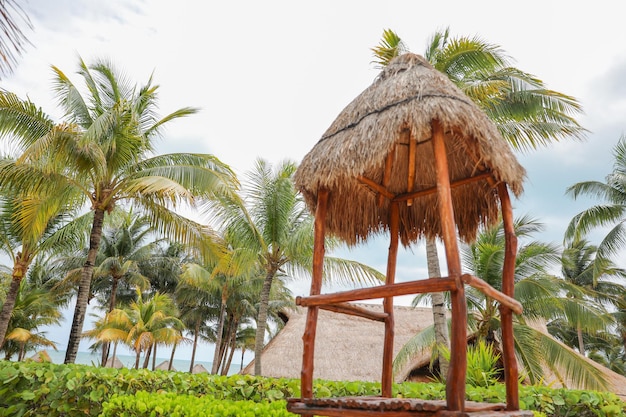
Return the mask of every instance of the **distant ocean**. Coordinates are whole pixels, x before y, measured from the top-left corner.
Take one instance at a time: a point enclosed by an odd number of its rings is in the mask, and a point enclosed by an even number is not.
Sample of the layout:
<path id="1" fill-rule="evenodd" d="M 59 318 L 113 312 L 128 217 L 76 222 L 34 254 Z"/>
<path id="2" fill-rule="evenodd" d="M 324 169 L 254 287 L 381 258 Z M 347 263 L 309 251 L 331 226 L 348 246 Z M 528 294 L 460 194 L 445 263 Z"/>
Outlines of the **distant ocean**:
<path id="1" fill-rule="evenodd" d="M 80 364 L 96 366 L 99 366 L 100 362 L 100 355 L 94 353 L 78 351 L 75 363 Z M 47 350 L 48 353 L 53 363 L 60 364 L 64 363 L 65 354 L 65 350 Z M 184 359 L 173 359 L 173 368 L 179 371 L 188 372 L 192 361 Z M 135 366 L 135 357 L 128 355 L 115 355 L 127 369 Z M 228 374 L 228 375 L 239 373 L 241 366 L 240 364 L 232 364 Z M 200 364 L 210 371 L 212 366 L 212 362 L 200 361 L 194 361 L 194 365 Z M 169 361 L 169 358 L 163 358 L 157 357 L 155 364 L 157 366 L 165 361 Z M 140 362 L 140 368 L 143 364 L 143 355 Z M 150 360 L 149 370 L 152 366 L 152 360 Z M 33 355 L 27 355 L 28 358 Z"/>

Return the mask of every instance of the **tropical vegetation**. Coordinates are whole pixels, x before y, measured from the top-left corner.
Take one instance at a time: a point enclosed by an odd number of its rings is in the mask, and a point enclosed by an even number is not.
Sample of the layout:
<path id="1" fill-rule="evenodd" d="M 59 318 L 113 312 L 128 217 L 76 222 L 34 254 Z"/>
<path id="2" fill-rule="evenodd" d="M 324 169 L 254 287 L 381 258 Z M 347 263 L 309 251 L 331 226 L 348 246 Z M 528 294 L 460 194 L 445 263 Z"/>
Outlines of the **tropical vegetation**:
<path id="1" fill-rule="evenodd" d="M 89 392 L 80 391 L 88 376 L 83 367 L 42 365 L 26 380 L 50 383 L 62 373 L 63 390 L 81 394 L 69 408 L 85 401 L 99 404 L 116 392 L 114 385 L 156 390 L 166 377 L 141 373 L 141 368 L 154 368 L 158 350 L 168 349 L 171 367 L 177 346 L 192 344 L 191 373 L 200 340 L 215 345 L 210 373 L 227 375 L 237 352 L 255 352 L 254 373 L 262 376 L 262 348 L 283 324 L 280 311 L 294 306 L 287 282 L 308 277 L 312 266 L 313 221 L 291 179 L 298 165 L 290 160 L 273 165 L 260 157 L 241 183 L 229 166 L 214 155 L 191 153 L 157 154 L 157 141 L 171 121 L 195 115 L 197 109 L 185 106 L 162 117 L 158 115 L 158 88 L 151 76 L 144 84 L 133 84 L 107 60 L 97 60 L 91 64 L 78 60 L 79 86 L 55 66 L 53 89 L 63 115 L 58 122 L 32 102 L 0 89 L 0 137 L 11 152 L 0 159 L 0 248 L 12 264 L 0 269 L 0 350 L 6 358 L 21 362 L 40 347 L 57 348 L 42 329 L 59 324 L 61 309 L 76 301 L 65 363 L 74 362 L 81 338 L 89 339 L 101 356 L 100 364 L 114 363 L 120 345 L 125 345 L 134 353 L 137 372 L 101 370 L 110 381 Z M 574 218 L 565 235 L 564 247 L 535 240 L 542 227 L 537 220 L 526 217 L 517 218 L 516 230 L 520 238 L 515 279 L 515 295 L 524 305 L 524 313 L 515 319 L 516 350 L 527 382 L 539 384 L 547 371 L 589 387 L 604 389 L 602 377 L 584 356 L 626 375 L 626 309 L 625 272 L 613 260 L 624 244 L 626 140 L 621 139 L 614 151 L 615 166 L 605 182 L 583 182 L 567 189 L 573 197 L 588 195 L 607 203 L 590 208 Z M 452 37 L 447 30 L 433 34 L 424 56 L 484 109 L 513 147 L 524 152 L 564 138 L 582 138 L 586 132 L 573 117 L 582 110 L 575 98 L 547 89 L 541 80 L 516 68 L 500 48 L 478 38 Z M 499 311 L 495 301 L 468 290 L 471 332 L 480 362 L 499 365 Z M 498 289 L 501 275 L 504 239 L 501 224 L 482 230 L 477 240 L 463 247 L 464 268 Z M 344 283 L 370 283 L 383 277 L 377 270 L 358 262 L 327 256 L 324 278 Z M 262 379 L 239 379 L 225 390 L 251 399 L 262 387 L 278 399 L 296 393 L 293 380 L 279 388 Z M 1 363 L 0 394 L 8 393 L 35 365 Z M 387 30 L 374 53 L 380 66 L 407 49 L 396 34 Z M 417 349 L 433 342 L 436 329 L 429 329 L 404 347 L 396 362 L 404 361 Z M 439 346 L 445 346 L 445 297 L 430 295 L 437 319 Z M 35 402 L 56 396 L 51 388 L 21 387 L 20 399 Z M 428 242 L 429 276 L 439 276 L 435 241 Z M 608 225 L 615 225 L 597 247 L 590 242 L 590 232 Z M 92 328 L 83 329 L 88 304 L 98 312 Z M 500 375 L 478 373 L 472 378 L 492 386 Z M 179 380 L 187 392 L 200 392 L 198 383 Z M 343 386 L 332 391 L 365 393 L 362 386 Z M 61 414 L 66 406 L 58 401 L 44 406 Z M 326 247 L 329 254 L 341 244 L 329 237 Z M 331 394 L 330 383 L 316 386 L 319 394 Z M 196 221 L 179 213 L 188 209 L 204 219 Z M 33 405 L 17 402 L 13 411 Z M 16 47 L 22 46 L 25 38 L 17 38 Z M 446 356 L 442 353 L 436 360 L 443 364 Z M 14 2 L 0 2 L 0 9 Z M 530 395 L 521 399 L 531 404 Z"/>

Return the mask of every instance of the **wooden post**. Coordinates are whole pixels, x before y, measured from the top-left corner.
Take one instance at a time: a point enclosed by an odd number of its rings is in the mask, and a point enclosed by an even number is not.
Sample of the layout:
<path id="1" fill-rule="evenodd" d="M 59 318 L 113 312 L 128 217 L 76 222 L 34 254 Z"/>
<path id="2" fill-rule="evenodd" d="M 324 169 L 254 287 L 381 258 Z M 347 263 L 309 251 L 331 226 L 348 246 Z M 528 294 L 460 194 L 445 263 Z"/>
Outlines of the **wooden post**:
<path id="1" fill-rule="evenodd" d="M 465 387 L 467 363 L 466 345 L 467 341 L 467 317 L 464 285 L 461 279 L 461 266 L 456 231 L 452 200 L 448 162 L 443 128 L 437 119 L 431 122 L 432 130 L 432 139 L 437 179 L 437 190 L 440 216 L 442 228 L 442 234 L 447 262 L 448 276 L 457 282 L 457 289 L 451 292 L 452 312 L 451 339 L 451 356 L 449 369 L 446 381 L 446 392 L 447 410 L 452 411 L 463 411 L 465 402 Z"/>
<path id="2" fill-rule="evenodd" d="M 385 322 L 385 330 L 383 354 L 383 360 L 381 386 L 382 396 L 390 398 L 392 395 L 393 375 L 393 371 L 392 367 L 393 363 L 394 325 L 393 296 L 384 297 L 383 303 L 384 311 L 387 315 Z M 392 285 L 395 281 L 396 266 L 399 236 L 399 211 L 398 202 L 392 202 L 390 205 L 389 222 L 390 238 L 390 244 L 388 252 L 387 268 L 386 275 L 386 285 Z"/>
<path id="3" fill-rule="evenodd" d="M 416 172 L 416 158 L 417 144 L 415 140 L 413 140 L 408 129 L 402 132 L 403 136 L 407 137 L 409 147 L 408 154 L 408 168 L 407 189 L 407 193 L 411 193 L 413 191 L 414 187 Z M 414 201 L 410 199 L 406 201 L 407 206 L 411 206 Z"/>
<path id="4" fill-rule="evenodd" d="M 500 305 L 503 353 L 506 392 L 507 410 L 519 410 L 518 375 L 517 361 L 515 355 L 514 339 L 512 318 L 513 314 L 512 310 L 506 306 Z M 502 285 L 502 291 L 506 296 L 514 297 L 514 280 L 517 246 L 517 238 L 515 234 L 512 207 L 507 187 L 505 183 L 498 184 L 498 193 L 500 198 L 502 211 L 503 224 L 505 236 L 505 252 L 503 268 Z"/>
<path id="5" fill-rule="evenodd" d="M 316 211 L 315 213 L 313 267 L 310 295 L 316 295 L 320 294 L 322 280 L 325 249 L 325 222 L 329 192 L 325 189 L 318 190 Z M 317 322 L 319 307 L 311 305 L 308 309 L 304 335 L 303 336 L 303 362 L 301 374 L 301 398 L 313 398 L 313 380 L 314 358 L 314 350 Z"/>

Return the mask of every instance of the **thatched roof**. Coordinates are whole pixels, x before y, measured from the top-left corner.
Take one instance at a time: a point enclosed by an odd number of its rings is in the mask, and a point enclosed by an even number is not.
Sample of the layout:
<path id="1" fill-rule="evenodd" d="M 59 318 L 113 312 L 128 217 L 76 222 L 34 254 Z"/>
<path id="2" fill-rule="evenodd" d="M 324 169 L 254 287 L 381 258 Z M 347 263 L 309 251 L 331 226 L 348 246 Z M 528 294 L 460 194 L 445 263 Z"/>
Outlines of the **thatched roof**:
<path id="1" fill-rule="evenodd" d="M 319 310 L 319 316 L 315 349 L 315 363 L 314 378 L 345 381 L 380 381 L 382 369 L 383 339 L 384 329 L 382 323 L 359 317 Z M 288 319 L 285 326 L 268 344 L 263 351 L 263 375 L 270 377 L 299 378 L 302 365 L 302 344 L 301 340 L 306 320 L 306 308 L 299 307 L 295 310 L 284 311 Z M 394 311 L 395 329 L 394 358 L 402 346 L 417 333 L 433 323 L 432 309 L 395 306 Z M 586 358 L 586 360 L 600 370 L 604 376 L 611 391 L 626 401 L 626 378 Z M 418 355 L 393 377 L 397 383 L 410 379 L 414 371 L 429 365 L 431 351 L 424 351 Z M 554 387 L 565 385 L 570 388 L 577 388 L 573 381 L 561 381 L 547 369 L 545 382 Z M 383 312 L 382 305 L 366 304 L 367 310 Z M 252 374 L 254 370 L 254 360 L 241 373 Z M 532 324 L 535 328 L 547 334 L 547 329 L 540 324 Z M 573 352 L 568 346 L 563 347 Z"/>
<path id="2" fill-rule="evenodd" d="M 162 362 L 157 366 L 154 368 L 157 370 L 166 370 L 176 371 L 176 368 L 172 366 L 170 370 L 169 365 L 170 365 L 169 361 L 166 360 Z"/>
<path id="3" fill-rule="evenodd" d="M 111 368 L 115 368 L 119 369 L 125 367 L 118 357 L 117 358 L 116 356 L 114 361 L 112 357 L 109 357 L 105 365 L 105 367 Z"/>
<path id="4" fill-rule="evenodd" d="M 359 317 L 320 310 L 316 335 L 314 367 L 314 378 L 337 380 L 380 381 L 382 370 L 384 324 Z M 302 365 L 302 335 L 304 331 L 306 319 L 306 308 L 285 311 L 288 321 L 284 328 L 268 343 L 262 354 L 264 376 L 299 378 Z M 395 325 L 395 338 L 394 357 L 405 343 L 417 333 L 433 323 L 432 309 L 426 308 L 394 307 Z M 382 305 L 360 304 L 373 312 L 383 312 Z M 241 372 L 245 374 L 254 372 L 254 360 Z M 403 381 L 410 370 L 408 369 L 396 376 L 398 381 Z M 430 358 L 430 352 L 424 352 L 424 360 L 427 365 Z"/>
<path id="5" fill-rule="evenodd" d="M 356 244 L 366 239 L 369 234 L 386 231 L 389 205 L 388 198 L 380 207 L 377 203 L 377 194 L 357 179 L 361 176 L 383 186 L 394 196 L 435 187 L 436 182 L 431 143 L 431 122 L 436 119 L 444 129 L 451 181 L 455 182 L 482 173 L 490 173 L 489 177 L 453 188 L 452 195 L 456 222 L 461 238 L 467 241 L 475 238 L 478 226 L 482 223 L 492 224 L 498 217 L 499 202 L 493 185 L 498 182 L 505 182 L 516 195 L 520 195 L 525 172 L 495 126 L 481 110 L 443 74 L 433 68 L 423 57 L 413 54 L 404 54 L 391 61 L 371 86 L 366 89 L 343 110 L 314 147 L 303 159 L 295 176 L 295 183 L 302 192 L 309 207 L 314 211 L 319 188 L 325 188 L 331 191 L 326 222 L 327 231 L 339 237 L 349 244 Z M 412 205 L 400 205 L 400 238 L 405 246 L 425 235 L 430 237 L 441 236 L 441 229 L 436 195 L 432 193 L 414 200 Z M 413 184 L 407 184 L 409 166 L 409 140 L 417 142 L 415 160 L 416 174 Z M 393 156 L 390 179 L 383 181 L 389 153 Z"/>
<path id="6" fill-rule="evenodd" d="M 204 373 L 208 373 L 208 370 L 201 364 L 195 364 L 192 369 L 192 374 Z"/>
<path id="7" fill-rule="evenodd" d="M 39 362 L 52 362 L 51 358 L 49 354 L 46 350 L 42 350 L 37 352 L 27 359 L 30 361 Z"/>

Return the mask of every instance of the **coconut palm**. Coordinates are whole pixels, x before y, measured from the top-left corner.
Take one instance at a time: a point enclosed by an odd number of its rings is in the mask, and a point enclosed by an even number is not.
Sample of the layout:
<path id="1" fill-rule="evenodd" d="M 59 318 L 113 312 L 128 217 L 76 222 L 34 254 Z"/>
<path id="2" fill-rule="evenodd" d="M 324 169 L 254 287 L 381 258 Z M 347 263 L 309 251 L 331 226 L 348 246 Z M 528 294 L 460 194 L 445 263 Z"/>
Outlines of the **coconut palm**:
<path id="1" fill-rule="evenodd" d="M 255 375 L 262 375 L 261 353 L 264 346 L 271 291 L 275 278 L 282 276 L 293 277 L 309 274 L 312 266 L 313 240 L 313 219 L 306 209 L 300 195 L 295 190 L 292 179 L 296 166 L 293 162 L 285 161 L 275 167 L 259 158 L 254 167 L 247 175 L 247 181 L 242 192 L 243 205 L 236 200 L 222 200 L 221 207 L 214 207 L 223 228 L 225 239 L 238 249 L 238 264 L 247 268 L 252 263 L 258 265 L 264 277 L 258 310 L 255 349 Z M 350 281 L 379 280 L 384 279 L 378 271 L 359 263 L 327 256 L 325 269 L 329 275 L 339 280 Z M 331 250 L 338 245 L 329 239 L 327 248 Z"/>
<path id="2" fill-rule="evenodd" d="M 182 339 L 182 322 L 176 317 L 177 313 L 173 300 L 168 295 L 156 293 L 152 298 L 145 300 L 138 290 L 137 295 L 137 301 L 133 302 L 123 313 L 114 313 L 122 315 L 126 314 L 131 325 L 128 331 L 126 342 L 136 353 L 135 369 L 139 367 L 141 353 L 145 351 L 145 357 L 143 367 L 147 368 L 150 357 L 158 344 L 168 344 L 172 345 Z"/>
<path id="3" fill-rule="evenodd" d="M 570 222 L 565 233 L 565 239 L 571 241 L 585 236 L 595 228 L 612 226 L 598 246 L 596 255 L 596 259 L 609 259 L 623 249 L 623 243 L 626 239 L 626 136 L 622 136 L 613 149 L 613 171 L 606 176 L 605 181 L 585 181 L 577 183 L 567 188 L 566 193 L 574 199 L 580 196 L 590 196 L 602 202 L 577 214 Z M 600 271 L 596 269 L 594 273 L 594 280 L 599 275 Z"/>
<path id="4" fill-rule="evenodd" d="M 597 304 L 598 308 L 605 307 L 618 307 L 621 295 L 625 293 L 626 289 L 618 280 L 626 277 L 626 271 L 616 267 L 614 263 L 607 259 L 596 259 L 597 248 L 584 239 L 578 239 L 567 243 L 569 244 L 563 251 L 561 260 L 562 264 L 562 275 L 564 279 L 574 286 L 574 291 L 570 291 L 567 295 L 568 297 Z M 559 334 L 573 327 L 575 331 L 578 351 L 585 356 L 584 333 L 580 322 L 572 319 L 564 323 L 559 323 Z"/>
<path id="5" fill-rule="evenodd" d="M 512 66 L 511 60 L 498 45 L 491 44 L 477 37 L 451 37 L 448 29 L 435 32 L 428 42 L 424 56 L 437 69 L 445 74 L 490 117 L 506 140 L 517 149 L 530 150 L 564 138 L 582 138 L 585 132 L 573 116 L 581 112 L 581 107 L 575 98 L 547 89 L 541 80 Z M 408 47 L 396 33 L 388 29 L 383 32 L 381 43 L 372 49 L 378 66 L 385 67 L 393 57 L 408 51 Z M 442 294 L 434 293 L 431 298 L 438 345 L 445 348 L 449 345 L 445 320 L 445 309 Z M 435 241 L 427 239 L 426 244 L 429 277 L 441 276 Z M 447 362 L 443 355 L 439 355 L 442 375 L 446 374 Z"/>
<path id="6" fill-rule="evenodd" d="M 2 348 L 7 359 L 17 354 L 19 360 L 23 360 L 27 352 L 35 349 L 39 346 L 56 348 L 56 343 L 48 338 L 45 332 L 39 329 L 44 326 L 60 325 L 62 318 L 59 301 L 55 294 L 44 286 L 38 286 L 36 282 L 30 282 L 23 280 L 20 284 L 12 315 L 7 327 L 5 343 Z"/>
<path id="7" fill-rule="evenodd" d="M 36 256 L 46 252 L 57 252 L 74 248 L 82 244 L 81 233 L 87 225 L 88 218 L 84 216 L 73 218 L 75 211 L 71 207 L 71 203 L 76 201 L 69 196 L 61 194 L 50 198 L 44 195 L 27 194 L 2 187 L 3 195 L 0 199 L 0 250 L 6 254 L 14 261 L 11 280 L 8 292 L 0 313 L 0 347 L 2 346 L 13 311 L 21 284 Z M 62 199 L 56 198 L 60 195 Z"/>
<path id="8" fill-rule="evenodd" d="M 4 75 L 11 73 L 17 62 L 17 58 L 25 49 L 25 45 L 29 43 L 26 36 L 20 27 L 20 24 L 24 24 L 28 28 L 33 28 L 28 16 L 16 0 L 4 0 L 0 2 L 0 26 L 2 29 L 0 32 L 0 79 Z"/>
<path id="9" fill-rule="evenodd" d="M 119 210 L 115 210 L 118 216 L 113 226 L 103 230 L 101 251 L 98 256 L 97 265 L 94 271 L 94 293 L 101 292 L 106 298 L 108 302 L 108 311 L 112 311 L 116 306 L 117 295 L 119 290 L 120 283 L 124 283 L 129 287 L 146 291 L 150 285 L 149 279 L 142 274 L 139 266 L 141 262 L 150 259 L 155 247 L 155 242 L 144 242 L 151 237 L 149 221 L 145 216 L 137 215 Z"/>
<path id="10" fill-rule="evenodd" d="M 80 59 L 79 72 L 83 79 L 87 93 L 84 97 L 78 89 L 60 69 L 53 67 L 55 92 L 64 113 L 64 122 L 55 124 L 28 100 L 19 100 L 13 95 L 3 93 L 5 105 L 0 108 L 0 125 L 3 131 L 11 133 L 13 137 L 25 150 L 23 157 L 14 164 L 7 163 L 0 165 L 0 176 L 13 187 L 45 191 L 53 185 L 63 184 L 66 188 L 79 190 L 93 213 L 88 254 L 82 269 L 72 327 L 65 358 L 66 363 L 74 363 L 84 320 L 94 267 L 101 240 L 103 221 L 106 213 L 111 213 L 120 202 L 124 201 L 146 215 L 157 233 L 208 253 L 215 248 L 208 228 L 177 213 L 173 209 L 185 204 L 191 207 L 220 193 L 230 193 L 236 185 L 236 179 L 231 169 L 212 155 L 183 153 L 155 155 L 155 140 L 167 122 L 196 113 L 196 109 L 187 107 L 177 110 L 162 118 L 156 116 L 158 87 L 149 79 L 145 85 L 137 87 L 115 70 L 110 62 L 100 60 L 89 66 Z"/>

